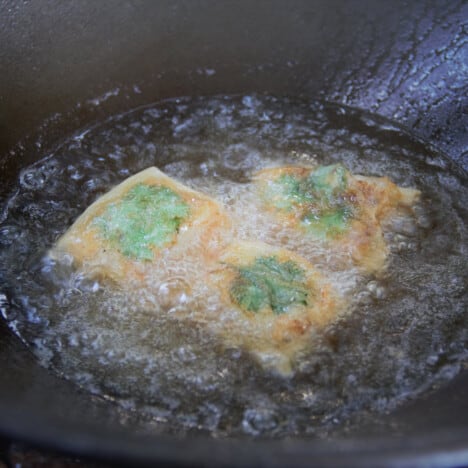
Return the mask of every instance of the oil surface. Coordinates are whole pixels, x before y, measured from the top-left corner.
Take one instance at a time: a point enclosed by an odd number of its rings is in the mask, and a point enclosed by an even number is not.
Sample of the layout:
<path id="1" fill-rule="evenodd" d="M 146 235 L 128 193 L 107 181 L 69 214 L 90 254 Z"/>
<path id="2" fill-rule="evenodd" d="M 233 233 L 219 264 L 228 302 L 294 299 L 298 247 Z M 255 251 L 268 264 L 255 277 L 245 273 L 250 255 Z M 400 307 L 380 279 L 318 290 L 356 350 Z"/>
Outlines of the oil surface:
<path id="1" fill-rule="evenodd" d="M 462 174 L 450 169 L 450 163 L 390 123 L 355 110 L 323 104 L 257 96 L 238 96 L 170 100 L 120 115 L 71 137 L 39 162 L 23 170 L 16 189 L 2 209 L 0 220 L 0 310 L 12 329 L 29 345 L 42 364 L 94 393 L 114 401 L 124 409 L 137 412 L 150 423 L 167 432 L 205 431 L 217 437 L 246 435 L 255 437 L 322 436 L 346 431 L 453 377 L 467 362 L 466 265 L 467 232 L 464 223 L 468 199 Z M 153 165 L 175 179 L 218 200 L 226 206 L 239 238 L 260 240 L 282 245 L 314 258 L 314 263 L 348 294 L 354 310 L 318 336 L 314 348 L 299 358 L 293 378 L 283 378 L 265 371 L 242 349 L 225 349 L 209 328 L 178 319 L 177 310 L 143 306 L 140 296 L 130 297 L 82 274 L 70 265 L 56 264 L 46 255 L 57 239 L 93 201 L 129 176 Z M 299 237 L 269 231 L 256 211 L 249 178 L 256 170 L 283 164 L 329 164 L 343 162 L 352 172 L 372 176 L 388 176 L 400 186 L 418 188 L 423 194 L 413 219 L 400 219 L 384 233 L 392 251 L 386 272 L 378 277 L 365 277 L 352 270 L 330 270 L 322 252 Z M 155 303 L 162 305 L 168 288 L 176 287 L 188 270 L 196 272 L 197 264 L 173 265 L 173 284 L 161 283 Z M 199 291 L 195 299 L 181 295 L 179 307 L 211 307 L 213 299 Z"/>

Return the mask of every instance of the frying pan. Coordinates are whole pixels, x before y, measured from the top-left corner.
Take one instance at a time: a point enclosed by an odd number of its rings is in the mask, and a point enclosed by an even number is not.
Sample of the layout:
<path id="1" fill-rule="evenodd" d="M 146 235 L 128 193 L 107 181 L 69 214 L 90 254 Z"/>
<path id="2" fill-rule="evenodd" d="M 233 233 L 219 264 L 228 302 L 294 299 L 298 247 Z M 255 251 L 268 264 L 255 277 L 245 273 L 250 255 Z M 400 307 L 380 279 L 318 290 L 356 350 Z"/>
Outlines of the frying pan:
<path id="1" fill-rule="evenodd" d="M 406 2 L 402 1 L 206 1 L 73 1 L 43 0 L 39 2 L 1 0 L 0 49 L 0 198 L 11 192 L 21 168 L 36 160 L 73 131 L 99 121 L 109 115 L 169 97 L 254 92 L 322 99 L 363 109 L 392 119 L 434 151 L 445 153 L 450 160 L 446 166 L 462 175 L 468 166 L 468 47 L 467 32 L 468 4 L 462 0 Z M 359 428 L 348 436 L 321 441 L 300 440 L 260 441 L 215 440 L 205 437 L 178 438 L 147 431 L 132 414 L 123 414 L 110 403 L 91 396 L 39 366 L 35 358 L 0 319 L 0 432 L 3 436 L 86 457 L 143 465 L 147 464 L 252 466 L 352 464 L 366 466 L 432 464 L 443 466 L 468 465 L 468 371 L 463 371 L 452 381 L 382 417 L 378 423 Z"/>

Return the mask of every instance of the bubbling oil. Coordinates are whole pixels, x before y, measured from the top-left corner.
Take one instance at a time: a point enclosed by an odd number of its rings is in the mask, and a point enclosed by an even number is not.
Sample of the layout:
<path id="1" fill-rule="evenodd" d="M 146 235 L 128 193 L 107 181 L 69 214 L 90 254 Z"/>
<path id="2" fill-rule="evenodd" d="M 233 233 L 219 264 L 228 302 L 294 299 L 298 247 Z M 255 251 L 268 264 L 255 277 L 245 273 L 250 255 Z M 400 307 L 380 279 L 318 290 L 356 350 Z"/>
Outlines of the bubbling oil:
<path id="1" fill-rule="evenodd" d="M 110 400 L 166 432 L 206 432 L 216 437 L 233 436 L 270 437 L 300 436 L 319 437 L 349 431 L 359 423 L 375 418 L 404 401 L 452 378 L 467 362 L 466 266 L 467 231 L 464 222 L 467 207 L 466 176 L 450 166 L 449 162 L 387 121 L 356 110 L 328 104 L 262 96 L 217 97 L 172 99 L 119 115 L 75 135 L 38 162 L 22 171 L 15 191 L 5 203 L 0 221 L 0 310 L 11 327 L 34 352 L 42 364 L 93 393 Z M 314 346 L 298 357 L 294 375 L 287 379 L 265 370 L 243 349 L 223 346 L 216 334 L 217 324 L 230 319 L 229 311 L 219 310 L 219 299 L 201 285 L 193 287 L 199 266 L 190 260 L 167 265 L 166 275 L 145 294 L 138 292 L 132 297 L 76 270 L 71 263 L 51 261 L 46 252 L 91 203 L 124 179 L 153 165 L 175 179 L 222 202 L 234 224 L 235 238 L 261 240 L 313 257 L 316 264 L 353 304 L 352 311 L 315 338 Z M 256 200 L 250 184 L 251 175 L 259 169 L 286 164 L 332 164 L 340 161 L 352 172 L 370 176 L 388 176 L 400 186 L 419 188 L 423 195 L 413 218 L 396 219 L 384 232 L 391 251 L 387 270 L 377 277 L 363 276 L 353 269 L 333 270 L 323 249 L 288 231 L 270 231 L 254 206 Z M 192 319 L 189 311 L 212 310 L 209 324 Z M 176 306 L 164 298 L 179 292 Z"/>

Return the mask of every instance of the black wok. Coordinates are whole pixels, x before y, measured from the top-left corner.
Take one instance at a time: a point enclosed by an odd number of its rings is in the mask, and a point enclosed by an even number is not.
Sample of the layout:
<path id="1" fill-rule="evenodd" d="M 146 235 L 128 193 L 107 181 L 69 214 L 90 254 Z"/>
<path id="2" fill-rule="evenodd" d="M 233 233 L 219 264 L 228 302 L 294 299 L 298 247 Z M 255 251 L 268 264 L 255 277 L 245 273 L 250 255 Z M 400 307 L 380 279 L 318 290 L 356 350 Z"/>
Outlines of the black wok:
<path id="1" fill-rule="evenodd" d="M 63 2 L 52 0 L 25 2 L 2 0 L 0 34 L 0 197 L 10 192 L 22 167 L 38 159 L 69 133 L 114 113 L 168 97 L 253 92 L 318 98 L 364 109 L 392 119 L 407 128 L 409 132 L 448 156 L 455 165 L 452 169 L 460 173 L 468 167 L 468 52 L 467 35 L 468 3 L 459 0 L 410 2 L 394 1 L 222 1 L 99 1 Z M 41 368 L 27 348 L 0 319 L 0 434 L 9 438 L 88 457 L 152 465 L 156 462 L 207 465 L 399 465 L 432 464 L 443 466 L 468 465 L 468 372 L 464 370 L 449 384 L 403 406 L 374 425 L 363 427 L 344 438 L 321 441 L 221 441 L 205 438 L 179 439 L 145 432 L 134 417 L 122 415 L 111 403 L 92 397 Z"/>

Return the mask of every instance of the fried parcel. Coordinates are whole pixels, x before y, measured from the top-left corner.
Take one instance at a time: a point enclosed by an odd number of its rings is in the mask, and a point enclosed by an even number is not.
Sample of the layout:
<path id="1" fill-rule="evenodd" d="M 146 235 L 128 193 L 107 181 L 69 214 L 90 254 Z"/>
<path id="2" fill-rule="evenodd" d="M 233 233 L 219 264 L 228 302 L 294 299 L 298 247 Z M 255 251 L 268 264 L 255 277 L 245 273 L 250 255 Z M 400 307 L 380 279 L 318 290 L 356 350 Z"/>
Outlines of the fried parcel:
<path id="1" fill-rule="evenodd" d="M 262 170 L 255 175 L 254 179 L 259 192 L 262 205 L 270 214 L 275 222 L 299 230 L 312 242 L 321 242 L 334 253 L 338 253 L 345 260 L 350 259 L 351 263 L 370 273 L 383 270 L 388 253 L 388 248 L 384 239 L 382 227 L 387 220 L 400 211 L 409 211 L 419 197 L 419 191 L 411 189 L 398 187 L 386 177 L 367 177 L 351 174 L 341 163 L 328 166 L 308 167 L 284 167 Z"/>
<path id="2" fill-rule="evenodd" d="M 169 261 L 176 262 L 190 256 L 197 256 L 201 262 L 210 260 L 217 257 L 223 238 L 221 231 L 230 224 L 221 207 L 216 201 L 177 182 L 153 167 L 145 170 L 129 178 L 93 203 L 75 222 L 59 240 L 51 252 L 51 256 L 71 255 L 75 263 L 88 273 L 101 277 L 110 279 L 122 285 L 137 285 L 156 275 L 163 264 Z"/>
<path id="3" fill-rule="evenodd" d="M 225 344 L 243 347 L 252 353 L 264 366 L 282 374 L 290 373 L 297 353 L 311 346 L 314 334 L 337 319 L 343 310 L 343 303 L 332 284 L 308 262 L 291 251 L 259 242 L 243 242 L 233 242 L 221 255 L 217 269 L 213 272 L 211 280 L 220 293 L 222 308 L 227 311 L 223 326 L 220 333 Z"/>

